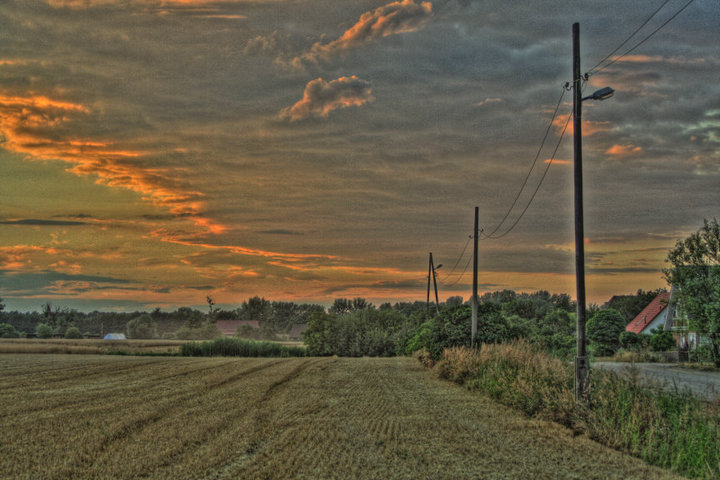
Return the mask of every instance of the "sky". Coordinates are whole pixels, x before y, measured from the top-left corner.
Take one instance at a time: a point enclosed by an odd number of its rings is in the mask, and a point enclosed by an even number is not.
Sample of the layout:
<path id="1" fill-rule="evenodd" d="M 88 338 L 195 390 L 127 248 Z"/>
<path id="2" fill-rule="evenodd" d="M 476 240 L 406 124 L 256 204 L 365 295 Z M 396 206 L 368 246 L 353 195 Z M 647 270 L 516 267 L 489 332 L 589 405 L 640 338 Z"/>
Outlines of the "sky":
<path id="1" fill-rule="evenodd" d="M 603 303 L 613 295 L 665 287 L 662 273 L 669 248 L 720 212 L 720 7 L 715 0 L 561 1 L 375 0 L 4 0 L 0 6 L 0 295 L 8 310 L 39 310 L 44 303 L 82 310 L 136 310 L 205 305 L 207 295 L 223 308 L 233 308 L 255 295 L 274 300 L 329 304 L 336 298 L 363 297 L 374 303 L 426 300 L 429 252 L 437 266 L 439 298 L 471 295 L 471 238 L 476 205 L 483 233 L 502 238 L 479 240 L 480 293 L 497 289 L 575 293 L 573 209 L 572 124 L 562 133 L 572 109 L 572 93 L 563 87 L 572 80 L 572 23 L 580 23 L 581 71 L 589 73 L 584 93 L 610 85 L 617 93 L 605 102 L 583 101 L 583 165 L 588 302 Z"/>

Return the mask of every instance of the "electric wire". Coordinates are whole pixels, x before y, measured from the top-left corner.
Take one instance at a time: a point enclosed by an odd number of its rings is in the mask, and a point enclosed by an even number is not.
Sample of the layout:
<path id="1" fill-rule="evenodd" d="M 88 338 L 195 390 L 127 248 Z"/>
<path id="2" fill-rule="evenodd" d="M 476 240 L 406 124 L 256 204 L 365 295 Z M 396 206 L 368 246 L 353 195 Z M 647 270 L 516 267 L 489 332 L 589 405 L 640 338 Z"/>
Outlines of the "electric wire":
<path id="1" fill-rule="evenodd" d="M 643 44 L 673 20 L 689 6 L 694 2 L 694 0 L 690 0 L 684 5 L 667 20 L 644 38 L 620 56 L 614 58 L 613 60 L 599 68 L 597 66 L 592 68 L 594 69 L 587 73 L 589 74 L 593 74 L 598 72 L 612 65 L 636 49 Z"/>
<path id="2" fill-rule="evenodd" d="M 456 284 L 460 282 L 467 271 L 471 262 L 472 262 L 473 256 L 471 255 L 468 260 L 464 268 L 462 273 L 453 275 L 457 275 L 457 279 L 452 283 L 446 283 L 442 282 L 444 286 L 449 287 L 455 286 Z"/>
<path id="3" fill-rule="evenodd" d="M 607 55 L 588 71 L 588 74 L 592 72 L 603 63 L 611 57 L 616 53 L 634 37 L 644 26 L 648 24 L 650 20 L 662 10 L 671 0 L 665 0 L 640 26 L 636 28 L 634 32 L 630 35 L 611 52 Z"/>
<path id="4" fill-rule="evenodd" d="M 458 257 L 454 265 L 450 271 L 451 272 L 445 273 L 444 272 L 444 277 L 445 279 L 450 276 L 454 273 L 458 265 L 465 254 L 466 251 L 470 241 L 473 237 L 471 234 L 468 238 L 462 251 Z"/>
<path id="5" fill-rule="evenodd" d="M 504 232 L 502 234 L 491 237 L 487 237 L 485 238 L 499 239 L 509 234 L 515 227 L 523 217 L 529 208 L 543 183 L 543 182 L 556 155 L 573 114 L 571 112 L 568 116 L 558 141 L 552 155 L 536 188 L 522 212 L 511 226 Z"/>
<path id="6" fill-rule="evenodd" d="M 502 226 L 507 219 L 517 203 L 528 182 L 531 174 L 538 160 L 550 132 L 566 91 L 564 87 L 562 93 L 559 98 L 554 111 L 543 138 L 528 172 L 515 198 L 502 219 L 492 231 L 488 234 L 482 234 L 482 238 L 494 238 L 493 236 Z"/>

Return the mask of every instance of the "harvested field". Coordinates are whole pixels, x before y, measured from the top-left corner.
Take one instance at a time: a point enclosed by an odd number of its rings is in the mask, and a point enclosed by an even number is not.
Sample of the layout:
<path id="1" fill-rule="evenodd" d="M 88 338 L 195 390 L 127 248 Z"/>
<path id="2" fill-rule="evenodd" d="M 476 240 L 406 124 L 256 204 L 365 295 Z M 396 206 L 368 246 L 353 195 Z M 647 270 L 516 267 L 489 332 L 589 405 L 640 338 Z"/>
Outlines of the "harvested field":
<path id="1" fill-rule="evenodd" d="M 26 353 L 73 354 L 105 354 L 109 353 L 150 354 L 174 354 L 178 353 L 181 345 L 188 342 L 184 340 L 114 340 L 90 339 L 0 339 L 0 354 L 11 353 L 19 354 Z"/>
<path id="2" fill-rule="evenodd" d="M 571 433 L 556 424 L 528 419 L 463 388 L 431 377 L 415 360 L 407 358 L 375 359 L 316 358 L 254 359 L 48 355 L 0 355 L 0 452 L 0 478 L 59 478 L 298 479 L 460 479 L 467 478 L 510 479 L 522 478 L 575 479 L 679 478 Z"/>

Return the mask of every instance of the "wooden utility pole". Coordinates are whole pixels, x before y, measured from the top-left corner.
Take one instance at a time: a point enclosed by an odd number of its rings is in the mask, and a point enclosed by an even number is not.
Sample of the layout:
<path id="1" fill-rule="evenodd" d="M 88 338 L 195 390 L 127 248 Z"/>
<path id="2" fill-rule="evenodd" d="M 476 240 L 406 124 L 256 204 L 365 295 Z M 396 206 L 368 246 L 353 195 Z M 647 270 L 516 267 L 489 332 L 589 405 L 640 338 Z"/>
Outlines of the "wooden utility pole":
<path id="1" fill-rule="evenodd" d="M 430 253 L 430 267 L 432 272 L 432 276 L 434 288 L 436 304 L 436 313 L 440 314 L 439 313 L 439 301 L 437 285 L 435 270 L 435 268 L 433 260 L 432 253 Z"/>
<path id="2" fill-rule="evenodd" d="M 432 252 L 430 252 L 429 255 L 428 271 L 427 282 L 427 286 L 426 309 L 426 315 L 429 316 L 429 312 L 430 292 L 430 287 L 432 268 Z"/>
<path id="3" fill-rule="evenodd" d="M 478 320 L 478 233 L 479 235 L 478 226 L 479 207 L 475 206 L 475 212 L 473 237 L 474 245 L 473 266 L 472 305 L 471 343 L 471 347 L 475 348 L 475 340 L 477 332 Z"/>
<path id="4" fill-rule="evenodd" d="M 582 80 L 580 64 L 579 23 L 574 23 L 572 28 L 573 44 L 573 117 L 574 139 L 574 189 L 576 268 L 577 325 L 577 354 L 575 358 L 575 400 L 579 401 L 587 399 L 587 391 L 589 375 L 589 365 L 586 353 L 586 340 L 585 336 L 586 316 L 585 275 L 584 242 L 583 193 L 582 160 L 582 117 L 581 113 L 582 97 Z"/>

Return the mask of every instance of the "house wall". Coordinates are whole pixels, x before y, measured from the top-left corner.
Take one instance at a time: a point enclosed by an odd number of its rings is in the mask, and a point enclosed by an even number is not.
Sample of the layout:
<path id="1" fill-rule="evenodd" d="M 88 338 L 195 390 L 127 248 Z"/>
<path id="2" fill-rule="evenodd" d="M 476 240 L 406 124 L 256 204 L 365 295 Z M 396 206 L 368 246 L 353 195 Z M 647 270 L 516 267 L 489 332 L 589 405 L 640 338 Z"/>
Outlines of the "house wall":
<path id="1" fill-rule="evenodd" d="M 651 335 L 653 329 L 663 330 L 665 326 L 665 320 L 669 309 L 665 308 L 661 313 L 656 316 L 656 318 L 641 331 L 641 334 Z"/>

